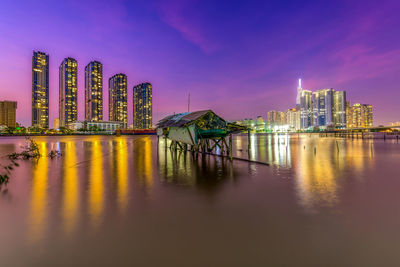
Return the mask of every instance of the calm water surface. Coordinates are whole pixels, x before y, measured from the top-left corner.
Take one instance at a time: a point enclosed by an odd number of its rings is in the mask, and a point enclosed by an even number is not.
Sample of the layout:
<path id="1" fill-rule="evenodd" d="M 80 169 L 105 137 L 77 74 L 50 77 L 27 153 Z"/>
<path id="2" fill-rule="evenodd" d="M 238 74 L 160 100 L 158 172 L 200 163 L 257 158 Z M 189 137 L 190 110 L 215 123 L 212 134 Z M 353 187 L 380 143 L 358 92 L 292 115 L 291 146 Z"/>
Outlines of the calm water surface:
<path id="1" fill-rule="evenodd" d="M 290 136 L 280 135 L 251 135 L 249 152 L 246 135 L 234 137 L 235 156 L 272 163 L 269 166 L 208 156 L 194 159 L 190 153 L 172 153 L 161 140 L 151 136 L 119 137 L 96 136 L 80 137 L 35 137 L 43 155 L 54 149 L 60 150 L 63 156 L 53 159 L 43 157 L 36 161 L 19 161 L 20 166 L 13 171 L 9 184 L 0 189 L 0 266 L 268 266 L 389 266 L 400 266 L 400 144 L 395 141 L 323 138 L 311 135 Z M 0 152 L 2 164 L 6 162 L 4 155 L 17 150 L 26 142 L 22 137 L 0 137 Z"/>

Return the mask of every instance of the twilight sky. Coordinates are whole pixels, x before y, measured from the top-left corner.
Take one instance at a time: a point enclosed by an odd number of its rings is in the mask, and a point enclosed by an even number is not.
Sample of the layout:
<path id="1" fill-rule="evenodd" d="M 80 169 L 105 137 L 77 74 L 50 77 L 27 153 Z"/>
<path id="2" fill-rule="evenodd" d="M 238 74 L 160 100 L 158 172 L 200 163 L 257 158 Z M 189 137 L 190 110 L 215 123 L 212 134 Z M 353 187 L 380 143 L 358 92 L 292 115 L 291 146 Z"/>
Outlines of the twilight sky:
<path id="1" fill-rule="evenodd" d="M 328 88 L 346 90 L 349 101 L 372 104 L 374 108 L 374 125 L 400 120 L 400 0 L 300 1 L 237 1 L 231 0 L 111 1 L 39 1 L 1 0 L 0 8 L 0 100 L 18 100 L 17 121 L 27 126 L 31 124 L 31 61 L 33 49 L 50 54 L 50 127 L 58 114 L 58 67 L 64 57 L 72 57 L 78 60 L 78 119 L 84 119 L 84 67 L 92 60 L 98 60 L 104 64 L 104 117 L 108 120 L 108 78 L 120 71 L 128 76 L 128 123 L 132 124 L 132 87 L 137 83 L 148 81 L 153 84 L 153 112 L 154 122 L 173 112 L 183 112 L 187 110 L 187 93 L 191 93 L 191 110 L 211 109 L 227 119 L 255 118 L 258 114 L 265 118 L 268 110 L 285 110 L 295 106 L 297 79 L 303 77 L 303 88 L 313 90 Z"/>

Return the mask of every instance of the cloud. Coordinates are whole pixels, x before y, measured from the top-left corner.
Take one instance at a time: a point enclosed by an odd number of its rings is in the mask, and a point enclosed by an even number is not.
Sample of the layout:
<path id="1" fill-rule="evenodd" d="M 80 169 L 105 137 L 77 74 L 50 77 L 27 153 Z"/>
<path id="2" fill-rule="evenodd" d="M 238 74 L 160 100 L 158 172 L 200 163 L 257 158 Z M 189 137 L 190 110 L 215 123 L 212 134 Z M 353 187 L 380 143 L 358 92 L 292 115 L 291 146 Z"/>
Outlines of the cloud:
<path id="1" fill-rule="evenodd" d="M 217 41 L 208 34 L 205 27 L 201 27 L 204 21 L 198 17 L 196 19 L 192 16 L 195 13 L 193 9 L 195 2 L 177 0 L 175 1 L 168 1 L 168 3 L 163 3 L 158 6 L 158 10 L 160 15 L 161 20 L 181 34 L 183 38 L 194 44 L 200 48 L 205 54 L 210 54 L 217 51 L 221 49 L 222 47 Z M 199 12 L 198 10 L 195 12 Z"/>

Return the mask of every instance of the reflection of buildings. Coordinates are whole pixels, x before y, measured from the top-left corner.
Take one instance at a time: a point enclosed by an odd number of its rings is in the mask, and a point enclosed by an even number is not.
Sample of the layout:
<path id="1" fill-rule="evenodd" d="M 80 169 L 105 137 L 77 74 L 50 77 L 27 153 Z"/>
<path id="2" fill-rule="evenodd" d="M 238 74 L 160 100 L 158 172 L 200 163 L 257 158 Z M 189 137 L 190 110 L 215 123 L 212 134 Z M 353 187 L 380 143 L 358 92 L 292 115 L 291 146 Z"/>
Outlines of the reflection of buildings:
<path id="1" fill-rule="evenodd" d="M 71 141 L 66 143 L 64 157 L 64 161 L 63 165 L 64 169 L 62 180 L 63 180 L 63 192 L 62 203 L 63 201 L 62 209 L 64 228 L 65 232 L 68 234 L 72 233 L 75 229 L 77 225 L 78 218 L 79 212 L 79 186 L 77 166 L 75 165 L 77 161 L 76 158 L 76 143 Z"/>
<path id="2" fill-rule="evenodd" d="M 133 156 L 133 166 L 135 166 L 135 175 L 141 185 L 148 189 L 151 189 L 153 185 L 153 166 L 152 151 L 152 139 L 150 136 L 146 136 L 135 140 L 133 144 L 133 148 L 134 152 L 132 156 Z"/>
<path id="3" fill-rule="evenodd" d="M 129 187 L 128 182 L 129 177 L 128 174 L 128 154 L 127 143 L 125 138 L 118 138 L 113 144 L 114 148 L 115 147 L 113 155 L 113 163 L 112 161 L 114 171 L 113 174 L 113 179 L 116 179 L 116 183 L 117 199 L 118 206 L 121 212 L 124 212 L 126 209 L 128 201 L 128 191 Z"/>
<path id="4" fill-rule="evenodd" d="M 234 166 L 228 159 L 207 155 L 200 154 L 197 158 L 192 156 L 192 154 L 188 152 L 177 151 L 177 152 L 171 150 L 165 146 L 165 139 L 160 139 L 158 146 L 158 165 L 159 175 L 162 182 L 194 187 L 200 189 L 206 193 L 210 193 L 212 194 L 223 186 L 226 182 L 236 178 L 238 170 Z"/>
<path id="5" fill-rule="evenodd" d="M 37 163 L 34 163 L 33 170 L 32 188 L 31 199 L 30 222 L 30 241 L 34 242 L 38 241 L 44 237 L 44 232 L 46 228 L 48 217 L 49 210 L 48 209 L 48 158 L 45 156 L 38 159 Z M 47 150 L 46 142 L 38 142 L 39 147 L 41 155 L 47 155 L 48 151 Z"/>
<path id="6" fill-rule="evenodd" d="M 36 126 L 45 128 L 49 128 L 49 57 L 47 54 L 40 52 L 35 52 L 34 50 L 32 60 L 32 126 Z"/>
<path id="7" fill-rule="evenodd" d="M 89 180 L 89 187 L 88 192 L 89 196 L 88 203 L 91 224 L 95 227 L 98 227 L 101 221 L 104 208 L 104 188 L 103 165 L 103 161 L 102 144 L 100 138 L 98 140 L 94 140 L 90 142 L 91 148 L 91 158 Z"/>
<path id="8" fill-rule="evenodd" d="M 298 147 L 296 168 L 297 177 L 296 181 L 297 185 L 297 192 L 300 199 L 300 204 L 310 211 L 318 207 L 325 206 L 331 206 L 338 202 L 338 191 L 340 187 L 340 183 L 344 182 L 342 178 L 344 175 L 352 177 L 360 176 L 360 172 L 364 172 L 366 167 L 370 168 L 373 162 L 373 152 L 372 142 L 367 144 L 364 140 L 354 141 L 340 141 L 339 144 L 337 139 L 319 138 L 316 135 L 311 137 L 303 137 L 296 146 Z"/>

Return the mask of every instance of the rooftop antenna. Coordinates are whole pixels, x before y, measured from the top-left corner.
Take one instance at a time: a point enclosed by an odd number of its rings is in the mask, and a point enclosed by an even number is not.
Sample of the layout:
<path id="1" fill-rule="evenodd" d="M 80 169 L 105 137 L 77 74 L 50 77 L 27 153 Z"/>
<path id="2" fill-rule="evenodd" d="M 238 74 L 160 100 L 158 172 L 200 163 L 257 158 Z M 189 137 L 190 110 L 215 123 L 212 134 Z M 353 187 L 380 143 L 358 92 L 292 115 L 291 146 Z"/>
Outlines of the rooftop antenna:
<path id="1" fill-rule="evenodd" d="M 189 91 L 188 98 L 188 112 L 190 112 L 190 93 Z"/>

